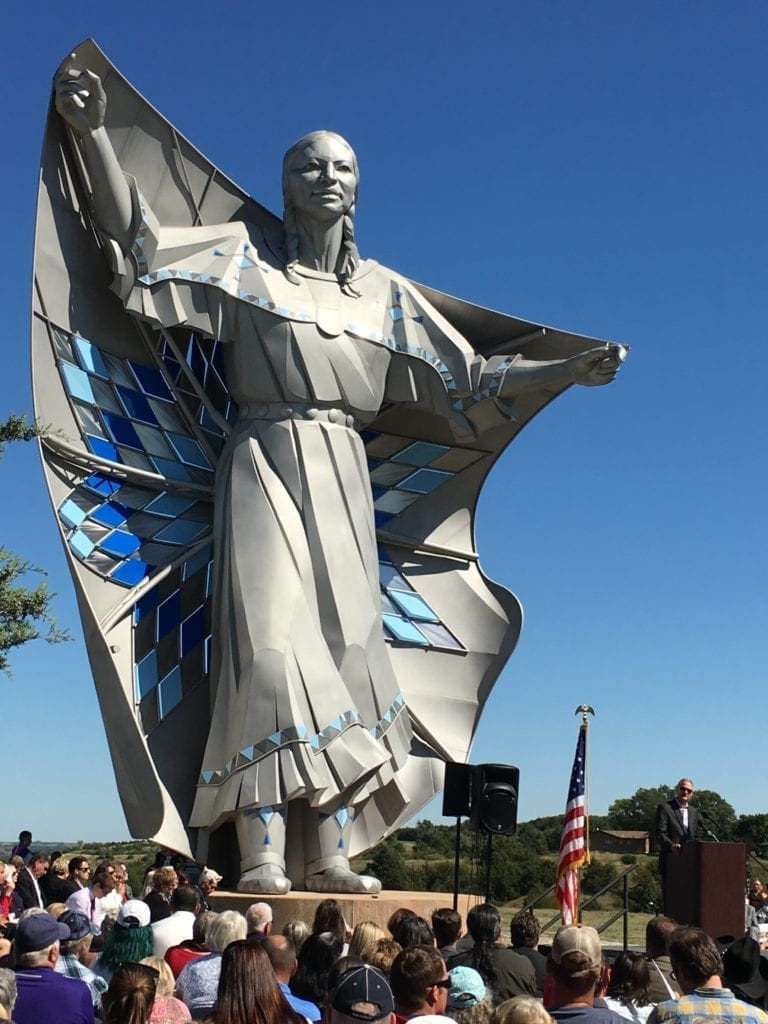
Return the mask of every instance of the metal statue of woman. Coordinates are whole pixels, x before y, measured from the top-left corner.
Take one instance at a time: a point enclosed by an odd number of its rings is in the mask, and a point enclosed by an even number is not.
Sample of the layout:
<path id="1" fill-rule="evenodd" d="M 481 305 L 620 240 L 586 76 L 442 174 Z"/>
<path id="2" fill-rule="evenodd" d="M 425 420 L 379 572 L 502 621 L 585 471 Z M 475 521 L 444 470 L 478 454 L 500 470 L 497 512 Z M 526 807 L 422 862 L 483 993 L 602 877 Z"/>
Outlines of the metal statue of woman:
<path id="1" fill-rule="evenodd" d="M 418 773 L 468 747 L 477 712 L 514 641 L 491 641 L 471 695 L 471 723 L 440 710 L 440 675 L 423 660 L 415 689 L 432 687 L 432 711 L 408 694 L 410 668 L 398 668 L 399 648 L 450 649 L 468 665 L 478 653 L 445 624 L 476 613 L 458 597 L 433 610 L 408 583 L 406 559 L 377 551 L 377 543 L 431 558 L 431 574 L 447 581 L 478 574 L 472 555 L 442 542 L 427 524 L 437 486 L 445 488 L 448 513 L 471 536 L 471 512 L 462 509 L 459 454 L 468 467 L 470 450 L 486 460 L 472 496 L 517 419 L 523 422 L 569 384 L 600 385 L 612 381 L 627 351 L 563 334 L 566 356 L 528 359 L 512 337 L 484 358 L 429 293 L 373 261 L 360 259 L 353 226 L 360 178 L 354 151 L 340 135 L 322 130 L 300 139 L 286 154 L 283 165 L 284 233 L 241 217 L 206 225 L 162 223 L 124 146 L 119 158 L 107 127 L 109 85 L 74 53 L 55 77 L 55 107 L 68 128 L 86 208 L 114 274 L 112 287 L 133 319 L 167 339 L 178 329 L 222 343 L 226 383 L 237 411 L 217 463 L 215 479 L 210 722 L 188 826 L 199 836 L 233 821 L 240 852 L 240 890 L 283 894 L 295 883 L 319 891 L 378 891 L 378 881 L 354 874 L 348 866 L 355 828 L 372 844 L 438 787 Z M 398 593 L 381 592 L 382 557 L 404 583 Z M 508 626 L 498 595 L 484 598 L 485 608 Z M 286 839 L 302 848 L 286 868 Z M 462 700 L 446 680 L 446 708 Z M 389 433 L 370 431 L 386 413 Z"/>

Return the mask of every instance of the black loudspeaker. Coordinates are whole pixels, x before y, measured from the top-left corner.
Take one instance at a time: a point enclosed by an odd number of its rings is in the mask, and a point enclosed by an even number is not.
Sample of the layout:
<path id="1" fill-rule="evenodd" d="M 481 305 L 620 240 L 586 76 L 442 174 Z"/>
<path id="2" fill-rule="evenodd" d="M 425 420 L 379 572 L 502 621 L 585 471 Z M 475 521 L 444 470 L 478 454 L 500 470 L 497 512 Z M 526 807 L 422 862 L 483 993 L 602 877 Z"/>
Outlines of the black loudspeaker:
<path id="1" fill-rule="evenodd" d="M 516 831 L 519 782 L 519 768 L 510 765 L 485 764 L 476 767 L 477 775 L 471 812 L 471 827 L 479 832 L 496 835 L 512 835 Z"/>
<path id="2" fill-rule="evenodd" d="M 473 784 L 473 776 L 476 771 L 476 767 L 465 763 L 446 762 L 442 812 L 443 816 L 457 818 L 471 815 Z"/>

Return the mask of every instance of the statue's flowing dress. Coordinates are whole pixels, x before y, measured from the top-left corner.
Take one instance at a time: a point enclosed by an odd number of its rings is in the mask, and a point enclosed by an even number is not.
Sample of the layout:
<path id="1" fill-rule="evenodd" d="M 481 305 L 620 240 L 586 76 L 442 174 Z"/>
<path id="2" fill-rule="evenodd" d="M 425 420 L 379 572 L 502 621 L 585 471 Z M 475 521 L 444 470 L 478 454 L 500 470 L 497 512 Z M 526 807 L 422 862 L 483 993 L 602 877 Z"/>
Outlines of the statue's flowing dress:
<path id="1" fill-rule="evenodd" d="M 299 284 L 286 281 L 280 253 L 262 232 L 241 222 L 185 229 L 161 228 L 139 191 L 133 190 L 139 226 L 133 248 L 136 264 L 127 262 L 116 286 L 128 308 L 154 325 L 190 327 L 226 343 L 227 382 L 240 414 L 217 467 L 215 514 L 215 566 L 211 727 L 191 823 L 212 829 L 238 808 L 273 806 L 302 796 L 314 807 L 352 805 L 385 791 L 386 817 L 397 818 L 408 799 L 396 777 L 411 749 L 411 728 L 384 638 L 371 482 L 360 430 L 377 416 L 384 402 L 396 399 L 451 410 L 450 397 L 499 384 L 511 358 L 484 361 L 409 284 L 370 260 L 363 263 L 351 284 L 357 295 L 345 294 L 334 275 L 298 267 Z M 401 328 L 402 342 L 380 332 L 382 315 Z"/>

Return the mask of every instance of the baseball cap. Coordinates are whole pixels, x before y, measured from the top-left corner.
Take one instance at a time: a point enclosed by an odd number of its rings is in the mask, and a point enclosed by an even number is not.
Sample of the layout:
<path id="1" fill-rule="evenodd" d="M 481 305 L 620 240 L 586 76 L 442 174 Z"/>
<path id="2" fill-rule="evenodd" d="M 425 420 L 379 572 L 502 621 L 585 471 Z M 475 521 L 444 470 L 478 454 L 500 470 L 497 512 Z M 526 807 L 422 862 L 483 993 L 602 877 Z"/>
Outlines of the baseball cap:
<path id="1" fill-rule="evenodd" d="M 57 920 L 69 928 L 70 934 L 69 938 L 73 940 L 78 940 L 93 932 L 89 918 L 82 912 L 75 910 L 69 909 L 60 914 Z"/>
<path id="2" fill-rule="evenodd" d="M 18 954 L 33 953 L 44 949 L 57 941 L 69 939 L 70 935 L 70 929 L 66 924 L 57 922 L 51 915 L 44 912 L 30 916 L 18 922 L 14 943 L 14 951 Z"/>
<path id="3" fill-rule="evenodd" d="M 388 981 L 381 971 L 369 964 L 362 964 L 350 968 L 340 976 L 330 998 L 330 1005 L 340 1013 L 358 1020 L 368 1022 L 377 1021 L 394 1013 L 394 1002 L 392 992 Z M 371 1003 L 377 1008 L 374 1013 L 366 1013 L 353 1008 L 361 1003 Z"/>
<path id="4" fill-rule="evenodd" d="M 143 900 L 131 899 L 121 905 L 117 915 L 116 923 L 125 928 L 130 928 L 145 927 L 149 926 L 151 914 L 148 906 Z"/>
<path id="5" fill-rule="evenodd" d="M 578 924 L 564 926 L 558 929 L 553 941 L 550 954 L 552 961 L 557 964 L 561 964 L 564 958 L 570 954 L 578 953 L 589 961 L 591 967 L 598 968 L 602 965 L 602 949 L 598 933 L 593 927 Z"/>
<path id="6" fill-rule="evenodd" d="M 448 1006 L 459 1010 L 469 1008 L 476 1005 L 484 999 L 486 992 L 486 986 L 480 974 L 475 969 L 464 966 L 459 966 L 451 969 L 448 973 L 451 984 L 448 996 Z"/>

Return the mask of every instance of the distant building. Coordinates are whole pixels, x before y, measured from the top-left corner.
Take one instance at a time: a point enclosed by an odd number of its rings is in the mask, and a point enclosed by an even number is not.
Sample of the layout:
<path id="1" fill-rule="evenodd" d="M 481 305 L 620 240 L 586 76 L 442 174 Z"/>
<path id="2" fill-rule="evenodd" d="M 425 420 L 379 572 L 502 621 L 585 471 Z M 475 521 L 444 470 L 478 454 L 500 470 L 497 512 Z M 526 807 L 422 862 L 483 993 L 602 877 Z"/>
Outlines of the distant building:
<path id="1" fill-rule="evenodd" d="M 590 847 L 592 851 L 600 852 L 623 853 L 646 854 L 650 853 L 650 837 L 648 831 L 610 830 L 597 829 L 590 832 Z"/>

